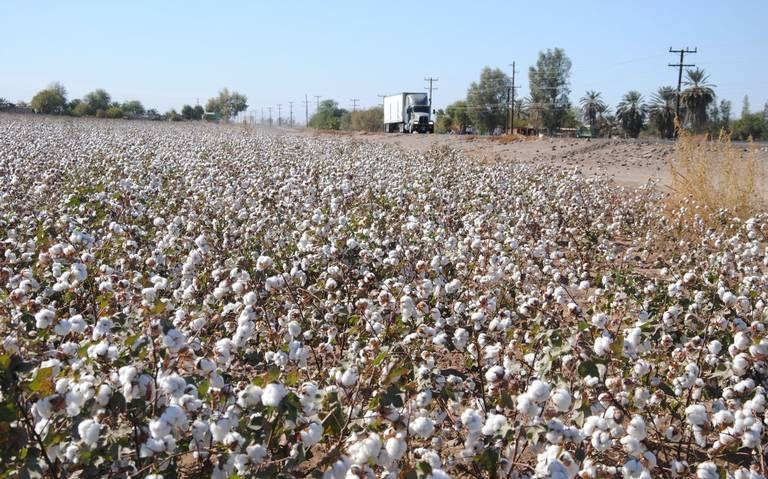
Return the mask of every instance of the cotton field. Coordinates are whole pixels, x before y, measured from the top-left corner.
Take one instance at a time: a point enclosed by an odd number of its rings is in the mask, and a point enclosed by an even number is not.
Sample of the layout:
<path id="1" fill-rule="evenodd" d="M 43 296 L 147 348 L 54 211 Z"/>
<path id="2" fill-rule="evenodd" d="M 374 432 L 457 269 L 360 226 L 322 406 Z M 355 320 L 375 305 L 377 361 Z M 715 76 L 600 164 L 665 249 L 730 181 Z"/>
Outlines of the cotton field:
<path id="1" fill-rule="evenodd" d="M 768 347 L 768 213 L 739 221 L 724 210 L 702 219 L 689 204 L 673 206 L 652 188 L 621 189 L 602 178 L 585 178 L 565 167 L 538 168 L 502 162 L 479 163 L 446 149 L 419 153 L 342 138 L 309 138 L 206 125 L 44 119 L 0 116 L 0 443 L 3 477 L 120 477 L 527 478 L 764 478 L 766 474 Z"/>

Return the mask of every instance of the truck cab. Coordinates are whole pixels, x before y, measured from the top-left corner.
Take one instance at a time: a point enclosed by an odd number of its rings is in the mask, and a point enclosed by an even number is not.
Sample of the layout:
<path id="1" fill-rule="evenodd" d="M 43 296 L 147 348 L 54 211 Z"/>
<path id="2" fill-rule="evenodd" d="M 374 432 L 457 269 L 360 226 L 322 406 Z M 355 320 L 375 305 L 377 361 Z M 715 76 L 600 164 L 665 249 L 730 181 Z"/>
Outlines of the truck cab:
<path id="1" fill-rule="evenodd" d="M 431 119 L 431 107 L 427 93 L 401 93 L 399 94 L 386 96 L 384 99 L 384 126 L 385 132 L 416 133 L 434 133 L 434 123 Z"/>

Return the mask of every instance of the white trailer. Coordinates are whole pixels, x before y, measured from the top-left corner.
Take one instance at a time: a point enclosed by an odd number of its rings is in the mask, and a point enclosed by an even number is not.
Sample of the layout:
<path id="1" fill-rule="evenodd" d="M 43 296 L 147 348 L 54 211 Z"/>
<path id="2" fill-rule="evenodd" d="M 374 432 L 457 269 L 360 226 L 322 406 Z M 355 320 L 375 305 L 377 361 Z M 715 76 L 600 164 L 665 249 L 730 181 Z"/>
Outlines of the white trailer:
<path id="1" fill-rule="evenodd" d="M 434 133 L 434 124 L 430 118 L 431 107 L 427 93 L 411 93 L 405 92 L 397 94 L 385 96 L 383 105 L 384 113 L 384 130 L 388 133 L 396 132 L 405 133 Z"/>

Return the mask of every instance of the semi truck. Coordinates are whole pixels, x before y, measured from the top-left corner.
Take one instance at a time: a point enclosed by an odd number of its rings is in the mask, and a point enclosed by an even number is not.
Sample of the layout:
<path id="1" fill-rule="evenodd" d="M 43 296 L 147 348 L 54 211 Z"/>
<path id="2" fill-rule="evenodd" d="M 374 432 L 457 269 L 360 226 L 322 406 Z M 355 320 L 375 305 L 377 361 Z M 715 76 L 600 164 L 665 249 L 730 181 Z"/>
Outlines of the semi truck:
<path id="1" fill-rule="evenodd" d="M 404 92 L 399 94 L 385 96 L 383 105 L 384 113 L 384 131 L 388 133 L 434 133 L 434 123 L 430 117 L 431 107 L 428 95 L 425 93 L 412 93 Z"/>

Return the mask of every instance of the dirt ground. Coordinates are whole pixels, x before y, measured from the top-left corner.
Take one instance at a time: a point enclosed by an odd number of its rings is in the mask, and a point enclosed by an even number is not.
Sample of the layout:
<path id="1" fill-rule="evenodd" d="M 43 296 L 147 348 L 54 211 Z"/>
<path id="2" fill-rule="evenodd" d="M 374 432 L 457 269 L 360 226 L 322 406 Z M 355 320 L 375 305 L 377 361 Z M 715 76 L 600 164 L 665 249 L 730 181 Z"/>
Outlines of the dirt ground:
<path id="1" fill-rule="evenodd" d="M 341 135 L 365 141 L 379 142 L 424 151 L 436 146 L 446 146 L 460 150 L 469 156 L 481 161 L 512 160 L 534 164 L 560 165 L 564 167 L 577 167 L 585 175 L 605 175 L 621 186 L 637 187 L 656 180 L 662 188 L 671 185 L 670 161 L 674 152 L 672 141 L 609 139 L 537 138 L 509 141 L 504 137 L 480 137 L 453 135 L 385 134 L 381 133 L 321 132 L 306 130 L 292 130 L 298 134 L 315 136 L 330 135 Z M 768 146 L 758 144 L 758 157 L 768 166 Z"/>

